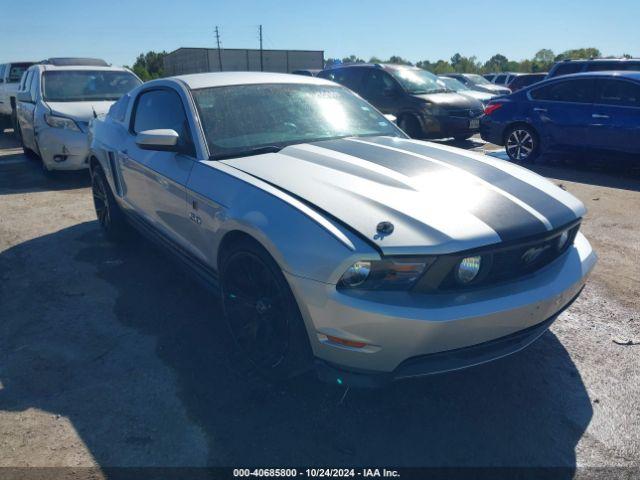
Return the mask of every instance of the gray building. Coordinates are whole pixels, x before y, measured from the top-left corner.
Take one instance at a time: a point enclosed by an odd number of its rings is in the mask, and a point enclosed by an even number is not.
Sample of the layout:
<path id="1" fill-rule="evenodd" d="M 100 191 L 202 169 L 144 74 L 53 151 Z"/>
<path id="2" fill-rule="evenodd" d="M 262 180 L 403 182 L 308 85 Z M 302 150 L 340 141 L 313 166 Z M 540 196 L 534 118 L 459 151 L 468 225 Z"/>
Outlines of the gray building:
<path id="1" fill-rule="evenodd" d="M 218 49 L 198 48 L 180 48 L 164 56 L 164 70 L 166 76 L 204 72 L 227 71 L 261 71 L 289 73 L 298 69 L 322 69 L 324 65 L 324 51 L 296 50 L 266 50 L 252 49 L 222 49 L 218 53 Z"/>

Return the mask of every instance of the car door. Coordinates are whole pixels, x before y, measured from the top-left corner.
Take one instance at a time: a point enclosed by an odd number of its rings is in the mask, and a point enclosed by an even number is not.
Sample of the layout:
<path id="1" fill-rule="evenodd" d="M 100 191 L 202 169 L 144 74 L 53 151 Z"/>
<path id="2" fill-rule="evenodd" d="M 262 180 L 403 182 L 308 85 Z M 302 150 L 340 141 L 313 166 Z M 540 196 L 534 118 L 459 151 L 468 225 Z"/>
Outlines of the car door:
<path id="1" fill-rule="evenodd" d="M 555 81 L 529 91 L 531 114 L 532 122 L 546 144 L 564 147 L 580 147 L 588 145 L 587 129 L 592 119 L 594 94 L 595 94 L 594 80 L 590 78 L 574 78 Z"/>
<path id="2" fill-rule="evenodd" d="M 383 113 L 397 115 L 398 113 L 403 91 L 397 81 L 391 77 L 391 75 L 379 68 L 367 68 L 363 75 L 360 95 Z"/>
<path id="3" fill-rule="evenodd" d="M 29 149 L 37 152 L 37 147 L 35 143 L 35 136 L 34 117 L 36 104 L 35 103 L 36 99 L 33 95 L 32 90 L 32 85 L 34 78 L 38 73 L 38 70 L 33 69 L 28 71 L 26 75 L 22 80 L 20 86 L 19 93 L 22 98 L 16 101 L 16 112 L 20 131 L 19 133 L 22 139 L 23 144 Z"/>
<path id="4" fill-rule="evenodd" d="M 195 150 L 185 107 L 181 97 L 177 91 L 168 87 L 154 87 L 140 92 L 135 99 L 132 110 L 127 138 L 123 149 L 117 152 L 124 188 L 124 200 L 137 215 L 157 230 L 161 234 L 184 247 L 188 245 L 185 235 L 188 224 L 186 196 L 186 185 L 195 161 Z M 171 129 L 178 133 L 182 153 L 141 149 L 136 142 L 136 135 L 141 132 L 156 129 Z"/>
<path id="5" fill-rule="evenodd" d="M 603 79 L 596 79 L 596 96 L 592 120 L 588 128 L 588 136 L 592 141 L 593 146 L 600 149 L 614 150 L 632 153 L 640 153 L 640 82 L 622 79 Z"/>

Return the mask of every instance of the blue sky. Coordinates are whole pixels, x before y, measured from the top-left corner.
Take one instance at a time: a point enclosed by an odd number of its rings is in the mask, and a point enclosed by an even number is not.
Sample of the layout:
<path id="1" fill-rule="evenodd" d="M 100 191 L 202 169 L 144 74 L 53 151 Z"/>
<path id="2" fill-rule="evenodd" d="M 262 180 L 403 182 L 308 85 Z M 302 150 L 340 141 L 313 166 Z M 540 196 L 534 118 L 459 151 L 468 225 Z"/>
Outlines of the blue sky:
<path id="1" fill-rule="evenodd" d="M 15 60 L 38 60 L 52 56 L 97 56 L 115 64 L 132 64 L 137 54 L 149 50 L 172 50 L 181 46 L 198 47 L 215 47 L 214 26 L 220 25 L 223 47 L 253 48 L 258 46 L 257 25 L 264 24 L 264 48 L 317 49 L 325 51 L 325 57 L 342 57 L 352 53 L 367 59 L 373 55 L 383 58 L 396 54 L 413 61 L 447 59 L 457 52 L 483 60 L 498 52 L 517 60 L 530 57 L 540 48 L 550 48 L 557 53 L 566 49 L 591 46 L 599 48 L 604 54 L 630 54 L 640 57 L 640 0 L 529 0 L 525 1 L 507 0 L 439 0 L 342 0 L 274 0 L 270 1 L 250 0 L 129 0 L 91 1 L 87 0 L 0 0 L 3 19 L 0 62 Z"/>

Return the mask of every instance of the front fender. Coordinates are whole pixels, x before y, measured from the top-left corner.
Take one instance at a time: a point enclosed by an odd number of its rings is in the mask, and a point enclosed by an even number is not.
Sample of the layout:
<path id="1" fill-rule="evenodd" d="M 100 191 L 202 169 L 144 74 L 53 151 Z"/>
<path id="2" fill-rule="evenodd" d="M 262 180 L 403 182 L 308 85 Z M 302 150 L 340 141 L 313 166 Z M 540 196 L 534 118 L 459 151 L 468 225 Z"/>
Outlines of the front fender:
<path id="1" fill-rule="evenodd" d="M 326 217 L 308 205 L 267 183 L 222 163 L 206 161 L 197 163 L 194 167 L 188 185 L 189 193 L 199 200 L 197 214 L 201 222 L 198 229 L 199 233 L 196 243 L 206 261 L 218 271 L 218 250 L 226 234 L 239 231 L 248 234 L 262 244 L 284 271 L 294 275 L 328 283 L 336 283 L 349 265 L 359 259 L 378 259 L 379 255 L 376 249 L 347 228 Z"/>

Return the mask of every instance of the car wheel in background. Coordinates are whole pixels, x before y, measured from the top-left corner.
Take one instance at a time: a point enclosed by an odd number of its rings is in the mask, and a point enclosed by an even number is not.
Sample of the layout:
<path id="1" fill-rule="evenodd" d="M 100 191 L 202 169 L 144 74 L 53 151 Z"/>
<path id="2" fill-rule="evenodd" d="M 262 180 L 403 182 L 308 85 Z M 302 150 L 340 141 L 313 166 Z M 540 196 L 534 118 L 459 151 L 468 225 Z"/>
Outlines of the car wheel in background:
<path id="1" fill-rule="evenodd" d="M 120 240 L 128 233 L 129 227 L 123 214 L 116 202 L 110 188 L 103 170 L 100 166 L 96 166 L 92 172 L 92 190 L 94 206 L 99 224 L 108 239 L 113 241 Z"/>
<path id="2" fill-rule="evenodd" d="M 533 161 L 539 155 L 539 140 L 537 134 L 530 126 L 520 124 L 512 127 L 505 133 L 505 145 L 506 153 L 512 161 L 525 163 Z"/>
<path id="3" fill-rule="evenodd" d="M 312 366 L 312 356 L 306 329 L 297 304 L 289 286 L 280 268 L 266 250 L 256 242 L 246 238 L 236 243 L 228 250 L 223 253 L 220 272 L 223 309 L 227 325 L 235 344 L 233 359 L 238 361 L 240 369 L 254 372 L 271 381 L 280 381 L 305 372 Z"/>
<path id="4" fill-rule="evenodd" d="M 421 127 L 418 121 L 414 116 L 409 114 L 404 114 L 406 115 L 402 115 L 398 121 L 399 128 L 412 138 L 419 138 L 423 136 Z"/>

